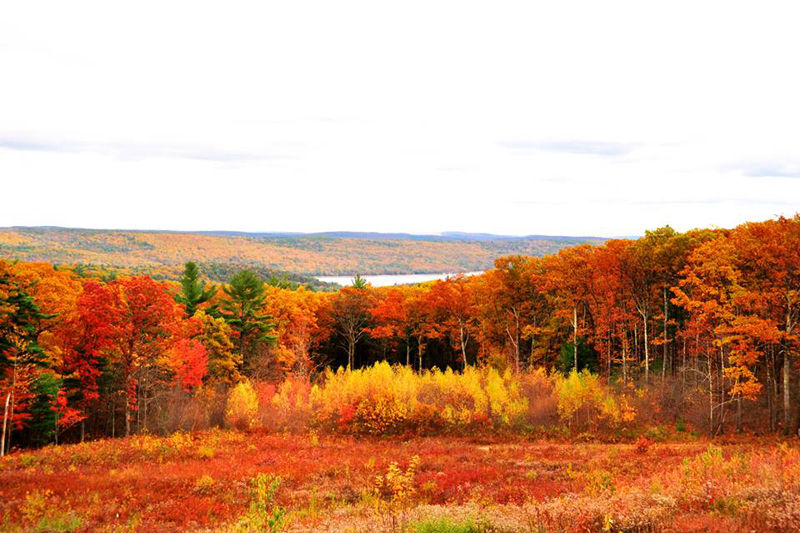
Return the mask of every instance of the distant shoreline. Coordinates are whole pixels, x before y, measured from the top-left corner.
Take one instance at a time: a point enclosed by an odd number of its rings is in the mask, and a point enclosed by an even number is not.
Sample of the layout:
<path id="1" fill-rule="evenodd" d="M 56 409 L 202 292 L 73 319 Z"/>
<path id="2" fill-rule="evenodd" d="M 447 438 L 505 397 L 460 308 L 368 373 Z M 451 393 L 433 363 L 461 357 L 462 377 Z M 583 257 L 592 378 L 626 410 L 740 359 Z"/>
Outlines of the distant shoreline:
<path id="1" fill-rule="evenodd" d="M 482 274 L 485 271 L 473 271 L 469 272 L 465 272 L 409 274 L 387 274 L 361 275 L 364 279 L 375 287 L 380 287 L 411 284 L 437 280 L 460 275 L 467 276 Z M 339 276 L 313 276 L 317 280 L 330 283 L 336 283 L 343 286 L 351 285 L 352 280 L 356 274 L 351 275 Z"/>

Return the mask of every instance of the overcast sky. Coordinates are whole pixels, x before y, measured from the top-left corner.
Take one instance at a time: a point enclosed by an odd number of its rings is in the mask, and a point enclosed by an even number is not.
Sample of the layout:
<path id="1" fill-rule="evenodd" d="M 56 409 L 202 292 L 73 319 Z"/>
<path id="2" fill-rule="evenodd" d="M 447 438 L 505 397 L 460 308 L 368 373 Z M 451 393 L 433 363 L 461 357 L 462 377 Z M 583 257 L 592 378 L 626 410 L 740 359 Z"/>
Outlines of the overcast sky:
<path id="1" fill-rule="evenodd" d="M 681 230 L 712 225 L 725 227 L 800 211 L 800 4 L 793 2 L 632 1 L 628 2 L 378 1 L 187 2 L 33 1 L 3 2 L 0 17 L 0 226 L 20 225 L 191 230 L 296 231 L 352 230 L 427 233 L 452 230 L 515 234 L 631 236 L 667 223 Z"/>

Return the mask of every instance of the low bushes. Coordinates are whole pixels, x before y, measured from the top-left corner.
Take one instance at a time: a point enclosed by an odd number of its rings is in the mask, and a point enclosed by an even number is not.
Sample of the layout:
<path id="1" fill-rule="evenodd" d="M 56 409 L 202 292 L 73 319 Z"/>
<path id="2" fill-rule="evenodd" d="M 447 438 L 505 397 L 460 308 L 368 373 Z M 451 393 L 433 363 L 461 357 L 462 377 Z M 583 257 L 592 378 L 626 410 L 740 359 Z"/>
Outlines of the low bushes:
<path id="1" fill-rule="evenodd" d="M 460 434 L 487 431 L 531 431 L 539 428 L 547 431 L 558 430 L 559 422 L 576 431 L 616 428 L 631 424 L 635 418 L 635 413 L 626 396 L 615 392 L 598 377 L 585 371 L 564 376 L 539 370 L 515 374 L 511 370 L 499 371 L 490 367 L 469 367 L 462 372 L 432 370 L 418 373 L 407 367 L 382 362 L 363 369 L 327 371 L 315 386 L 302 379 L 289 379 L 277 387 L 240 384 L 232 390 L 228 402 L 228 424 L 245 428 L 253 418 L 252 405 L 260 405 L 258 417 L 262 426 L 275 431 L 304 431 L 310 428 L 355 435 L 430 434 Z"/>
<path id="2" fill-rule="evenodd" d="M 228 424 L 239 429 L 246 429 L 252 427 L 256 424 L 258 415 L 259 401 L 258 395 L 250 382 L 246 380 L 239 383 L 231 389 L 228 397 L 225 414 Z"/>

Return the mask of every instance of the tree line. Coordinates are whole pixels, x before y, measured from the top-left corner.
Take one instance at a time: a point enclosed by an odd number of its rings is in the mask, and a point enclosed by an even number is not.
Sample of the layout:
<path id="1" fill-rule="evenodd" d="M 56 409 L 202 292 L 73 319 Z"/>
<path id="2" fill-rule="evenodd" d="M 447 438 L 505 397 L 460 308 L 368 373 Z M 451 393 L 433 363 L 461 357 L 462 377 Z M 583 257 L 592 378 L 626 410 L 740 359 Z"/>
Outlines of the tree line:
<path id="1" fill-rule="evenodd" d="M 207 282 L 195 263 L 188 263 L 180 281 L 157 281 L 143 275 L 104 280 L 44 263 L 0 262 L 0 407 L 4 413 L 2 450 L 58 440 L 169 430 L 171 417 L 191 399 L 214 411 L 231 386 L 244 379 L 277 382 L 290 375 L 314 379 L 327 367 L 360 367 L 384 360 L 418 369 L 489 365 L 522 373 L 535 367 L 564 372 L 587 369 L 619 387 L 663 390 L 662 401 L 677 410 L 701 409 L 710 435 L 763 419 L 763 430 L 795 432 L 798 425 L 797 355 L 800 344 L 800 215 L 722 229 L 678 232 L 669 227 L 646 232 L 644 238 L 575 246 L 545 257 L 509 256 L 496 259 L 494 268 L 480 275 L 406 286 L 374 288 L 357 276 L 353 284 L 334 293 L 320 293 L 262 278 L 252 271 L 238 271 L 224 285 Z"/>

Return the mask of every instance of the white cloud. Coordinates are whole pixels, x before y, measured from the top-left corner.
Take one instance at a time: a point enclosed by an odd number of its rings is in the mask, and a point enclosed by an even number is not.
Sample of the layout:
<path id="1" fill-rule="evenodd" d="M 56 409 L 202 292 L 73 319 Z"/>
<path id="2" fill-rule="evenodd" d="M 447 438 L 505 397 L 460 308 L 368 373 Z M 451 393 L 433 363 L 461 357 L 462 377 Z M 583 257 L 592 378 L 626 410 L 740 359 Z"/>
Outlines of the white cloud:
<path id="1" fill-rule="evenodd" d="M 789 177 L 797 167 L 800 73 L 795 67 L 800 38 L 794 27 L 800 10 L 793 2 L 549 2 L 295 2 L 139 2 L 125 5 L 109 2 L 16 2 L 0 7 L 0 178 L 4 197 L 0 225 L 58 225 L 88 227 L 313 231 L 348 230 L 431 232 L 453 230 L 522 234 L 630 235 L 668 223 L 680 229 L 711 225 L 723 226 L 794 212 L 800 204 L 800 180 Z"/>

